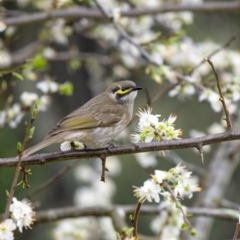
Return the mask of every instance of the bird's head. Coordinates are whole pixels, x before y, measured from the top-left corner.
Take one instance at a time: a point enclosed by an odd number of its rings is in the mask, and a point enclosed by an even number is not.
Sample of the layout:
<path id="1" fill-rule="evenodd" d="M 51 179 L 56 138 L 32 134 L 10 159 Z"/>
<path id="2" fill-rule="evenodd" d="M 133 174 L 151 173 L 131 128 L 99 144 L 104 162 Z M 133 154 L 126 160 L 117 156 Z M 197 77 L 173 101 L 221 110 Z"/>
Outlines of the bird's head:
<path id="1" fill-rule="evenodd" d="M 123 80 L 125 81 L 121 81 L 113 83 L 112 85 L 108 87 L 106 91 L 109 95 L 112 100 L 118 103 L 123 104 L 133 103 L 137 95 L 137 91 L 143 89 L 140 87 L 136 86 L 136 85 L 133 81 L 127 80 Z"/>

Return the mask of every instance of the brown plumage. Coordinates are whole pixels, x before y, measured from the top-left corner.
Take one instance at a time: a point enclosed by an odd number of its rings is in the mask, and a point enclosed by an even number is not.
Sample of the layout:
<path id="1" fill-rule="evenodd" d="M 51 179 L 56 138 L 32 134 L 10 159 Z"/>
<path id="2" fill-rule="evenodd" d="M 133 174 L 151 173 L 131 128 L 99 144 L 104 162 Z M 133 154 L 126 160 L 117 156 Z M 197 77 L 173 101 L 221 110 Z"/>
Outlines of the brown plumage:
<path id="1" fill-rule="evenodd" d="M 54 143 L 58 143 L 66 141 L 80 141 L 89 149 L 104 147 L 126 127 L 132 118 L 134 100 L 137 94 L 137 90 L 141 89 L 132 81 L 127 80 L 125 81 L 121 81 L 114 83 L 102 93 L 93 98 L 82 106 L 71 113 L 58 122 L 58 124 L 52 129 L 44 140 L 23 152 L 23 158 L 41 149 Z"/>

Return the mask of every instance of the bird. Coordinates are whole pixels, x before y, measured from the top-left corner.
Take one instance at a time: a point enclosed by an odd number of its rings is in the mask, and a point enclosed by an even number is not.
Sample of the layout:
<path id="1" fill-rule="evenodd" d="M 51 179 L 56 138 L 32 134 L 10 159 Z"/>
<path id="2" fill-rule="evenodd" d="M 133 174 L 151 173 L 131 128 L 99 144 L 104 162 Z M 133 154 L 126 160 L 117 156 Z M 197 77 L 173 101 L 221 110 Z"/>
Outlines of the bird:
<path id="1" fill-rule="evenodd" d="M 60 120 L 57 124 L 42 141 L 30 148 L 24 151 L 22 157 L 26 157 L 52 144 L 67 141 L 73 142 L 74 141 L 79 141 L 85 145 L 85 149 L 94 149 L 107 147 L 114 138 L 121 133 L 122 130 L 128 125 L 132 118 L 133 112 L 134 101 L 137 95 L 138 90 L 143 89 L 137 86 L 133 81 L 127 80 L 122 80 L 111 84 L 104 92 L 96 96 L 68 115 Z"/>

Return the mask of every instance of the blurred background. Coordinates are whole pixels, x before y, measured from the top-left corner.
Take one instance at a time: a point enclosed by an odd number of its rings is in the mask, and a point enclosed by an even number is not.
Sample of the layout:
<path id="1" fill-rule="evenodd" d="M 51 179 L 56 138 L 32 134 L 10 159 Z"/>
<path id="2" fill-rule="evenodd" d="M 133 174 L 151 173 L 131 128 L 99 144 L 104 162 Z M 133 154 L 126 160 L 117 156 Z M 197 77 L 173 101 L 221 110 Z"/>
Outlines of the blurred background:
<path id="1" fill-rule="evenodd" d="M 184 95 L 179 92 L 173 96 L 169 96 L 168 88 L 174 81 L 169 79 L 162 69 L 160 74 L 138 54 L 134 55 L 134 51 L 124 41 L 106 20 L 67 17 L 50 19 L 46 21 L 39 21 L 32 24 L 31 20 L 26 24 L 6 24 L 6 28 L 1 33 L 1 55 L 7 53 L 11 58 L 10 64 L 3 64 L 2 69 L 13 69 L 24 64 L 27 59 L 34 59 L 35 65 L 30 62 L 24 69 L 18 68 L 14 70 L 23 76 L 23 81 L 17 80 L 11 75 L 1 75 L 1 82 L 14 82 L 13 86 L 0 94 L 0 106 L 3 112 L 8 101 L 10 106 L 14 103 L 19 101 L 21 94 L 25 91 L 43 94 L 41 90 L 36 88 L 36 83 L 48 79 L 61 85 L 67 82 L 68 91 L 63 94 L 56 92 L 47 94 L 51 100 L 46 111 L 39 111 L 34 125 L 36 129 L 33 137 L 28 143 L 28 147 L 32 146 L 42 140 L 55 124 L 63 117 L 106 89 L 112 82 L 124 79 L 131 79 L 139 86 L 143 87 L 145 91 L 139 92 L 135 102 L 134 113 L 147 104 L 153 108 L 153 114 L 161 114 L 161 119 L 167 118 L 172 113 L 177 115 L 176 128 L 181 128 L 183 132 L 182 138 L 188 138 L 193 129 L 207 134 L 206 129 L 215 122 L 221 122 L 222 114 L 213 110 L 208 102 L 199 102 L 198 89 L 192 94 Z M 147 15 L 153 22 L 144 25 L 144 16 L 135 19 L 135 23 L 126 21 L 120 22 L 125 30 L 137 41 L 141 42 L 143 47 L 153 56 L 159 53 L 159 63 L 169 66 L 185 76 L 204 56 L 199 54 L 201 46 L 205 43 L 212 43 L 202 53 L 209 54 L 229 41 L 233 36 L 237 36 L 227 49 L 239 54 L 239 15 L 229 12 L 217 12 L 196 14 L 189 12 L 189 16 L 175 16 L 170 11 L 171 17 L 161 13 L 159 19 L 154 15 Z M 140 165 L 135 155 L 125 155 L 107 159 L 107 165 L 110 171 L 106 180 L 106 189 L 101 191 L 108 191 L 108 181 L 114 190 L 108 192 L 113 204 L 136 204 L 137 200 L 133 195 L 133 186 L 141 186 L 155 169 L 167 170 L 175 165 L 168 156 L 168 151 L 165 158 L 156 153 L 152 153 L 156 161 L 156 165 L 145 168 Z M 92 166 L 91 178 L 97 184 L 105 185 L 99 182 L 101 164 L 100 159 L 81 159 L 76 165 L 53 184 L 32 199 L 37 211 L 47 209 L 76 205 L 81 206 L 85 205 L 78 198 L 79 190 L 88 188 L 90 181 L 82 178 L 83 170 L 88 166 Z M 97 11 L 96 6 L 90 1 L 6 1 L 1 2 L 1 23 L 16 19 L 32 13 L 71 9 L 83 7 Z M 6 123 L 0 130 L 0 157 L 4 158 L 16 156 L 16 143 L 24 139 L 25 129 L 24 122 L 30 120 L 30 113 L 25 108 L 23 117 L 14 129 Z M 65 161 L 35 166 L 31 166 L 32 175 L 27 179 L 31 189 L 17 188 L 15 196 L 19 199 L 25 198 L 42 183 L 71 162 Z M 207 170 L 215 151 L 219 146 L 211 145 L 211 150 L 204 153 L 205 161 L 202 165 L 199 154 L 190 149 L 175 150 L 171 151 L 186 161 Z M 53 229 L 57 226 L 54 222 L 33 226 L 32 230 L 15 235 L 15 239 L 53 239 Z M 208 239 L 231 239 L 235 230 L 235 222 L 216 219 Z M 120 7 L 127 10 L 131 8 L 154 8 L 155 4 L 161 5 L 162 1 L 114 1 L 106 0 L 102 3 L 109 9 Z M 0 168 L 1 179 L 0 186 L 0 211 L 4 212 L 6 201 L 5 192 L 10 188 L 15 168 Z M 238 185 L 240 170 L 237 166 L 225 195 L 227 199 L 237 203 L 240 199 L 240 194 Z M 138 123 L 138 117 L 135 117 L 124 133 L 116 141 L 116 145 L 130 144 L 130 137 Z M 148 224 L 154 216 L 148 215 L 140 215 L 139 224 L 140 232 L 147 235 L 153 235 Z M 216 61 L 222 62 L 227 61 L 226 56 L 231 53 L 222 54 L 223 50 L 216 54 Z M 202 4 L 202 2 L 190 1 L 167 1 L 171 4 Z M 60 151 L 59 145 L 53 145 L 39 152 L 51 152 Z M 209 66 L 205 62 L 205 68 L 209 68 L 205 75 L 201 73 L 198 77 L 208 79 L 212 74 Z M 191 200 L 184 200 L 183 204 L 191 206 L 199 196 L 197 192 Z M 146 37 L 140 38 L 146 29 L 151 29 L 151 36 L 152 42 Z M 151 99 L 163 91 L 166 92 L 155 102 L 151 104 Z M 223 68 L 232 70 L 229 65 Z M 10 95 L 14 100 L 9 100 Z M 174 45 L 174 51 L 170 48 Z M 158 49 L 156 54 L 154 48 Z"/>

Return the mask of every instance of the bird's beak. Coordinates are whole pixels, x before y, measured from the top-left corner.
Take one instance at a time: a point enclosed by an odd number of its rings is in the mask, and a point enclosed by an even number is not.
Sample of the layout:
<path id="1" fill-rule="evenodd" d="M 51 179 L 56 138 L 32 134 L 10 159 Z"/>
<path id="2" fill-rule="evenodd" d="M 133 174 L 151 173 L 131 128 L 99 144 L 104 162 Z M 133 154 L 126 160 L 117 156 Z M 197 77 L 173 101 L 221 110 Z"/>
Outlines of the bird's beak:
<path id="1" fill-rule="evenodd" d="M 141 90 L 144 88 L 140 87 L 137 86 L 133 88 L 132 91 L 136 91 Z"/>

